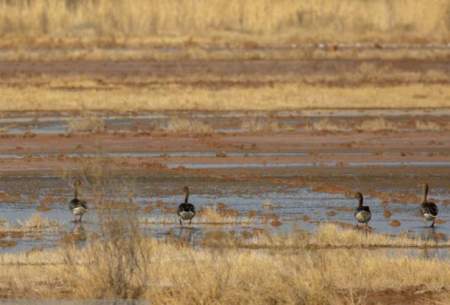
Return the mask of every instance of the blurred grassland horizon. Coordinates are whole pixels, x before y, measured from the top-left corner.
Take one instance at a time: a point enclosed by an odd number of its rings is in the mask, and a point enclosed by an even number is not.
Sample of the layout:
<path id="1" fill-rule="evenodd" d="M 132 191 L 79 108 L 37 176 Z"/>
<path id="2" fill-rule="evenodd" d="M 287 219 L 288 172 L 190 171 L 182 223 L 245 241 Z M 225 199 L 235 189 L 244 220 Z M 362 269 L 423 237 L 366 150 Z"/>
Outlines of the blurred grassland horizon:
<path id="1" fill-rule="evenodd" d="M 277 0 L 132 0 L 0 0 L 0 47 L 12 47 L 21 45 L 78 46 L 127 46 L 152 44 L 195 43 L 228 44 L 243 44 L 250 47 L 254 44 L 268 44 L 283 45 L 307 43 L 334 42 L 350 43 L 363 42 L 396 43 L 448 43 L 450 35 L 450 0 L 431 0 L 427 1 L 407 0 Z"/>

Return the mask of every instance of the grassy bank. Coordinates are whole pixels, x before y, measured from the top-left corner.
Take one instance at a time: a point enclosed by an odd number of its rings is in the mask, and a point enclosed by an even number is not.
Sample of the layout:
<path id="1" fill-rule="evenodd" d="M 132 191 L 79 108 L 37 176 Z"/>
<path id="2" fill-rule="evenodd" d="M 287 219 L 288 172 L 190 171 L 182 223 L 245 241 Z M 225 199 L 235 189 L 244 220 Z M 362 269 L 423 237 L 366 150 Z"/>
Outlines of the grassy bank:
<path id="1" fill-rule="evenodd" d="M 394 1 L 385 0 L 365 1 L 348 0 L 306 1 L 286 0 L 274 2 L 269 0 L 246 1 L 236 0 L 191 1 L 173 0 L 135 0 L 131 6 L 128 1 L 122 0 L 111 1 L 105 0 L 76 0 L 54 1 L 38 0 L 34 1 L 22 0 L 13 1 L 3 0 L 0 3 L 0 33 L 2 37 L 1 45 L 6 46 L 26 45 L 107 46 L 133 46 L 145 44 L 179 44 L 190 45 L 200 43 L 223 44 L 239 44 L 251 47 L 257 44 L 286 44 L 329 41 L 348 42 L 374 41 L 383 42 L 448 42 L 450 27 L 450 2 L 446 0 L 434 0 L 426 2 L 418 2 L 414 0 Z"/>
<path id="2" fill-rule="evenodd" d="M 279 83 L 256 88 L 244 88 L 234 87 L 222 89 L 213 89 L 172 84 L 151 86 L 142 88 L 124 87 L 102 90 L 96 88 L 76 89 L 33 87 L 0 87 L 0 111 L 17 111 L 108 110 L 121 112 L 136 111 L 169 110 L 269 110 L 327 108 L 334 109 L 357 108 L 413 108 L 450 107 L 450 87 L 446 85 L 426 85 L 418 84 L 383 87 L 373 86 L 361 86 L 353 88 L 319 86 L 303 84 Z"/>
<path id="3" fill-rule="evenodd" d="M 401 295 L 406 299 L 395 304 L 408 304 L 408 293 L 416 300 L 423 299 L 427 305 L 433 300 L 449 302 L 450 272 L 448 262 L 431 259 L 396 256 L 361 248 L 361 241 L 368 240 L 367 245 L 407 245 L 407 238 L 386 237 L 353 231 L 341 231 L 332 226 L 324 227 L 315 236 L 297 235 L 275 238 L 256 238 L 260 243 L 271 244 L 271 250 L 243 250 L 235 243 L 226 247 L 192 247 L 180 241 L 158 241 L 144 238 L 134 232 L 131 238 L 123 238 L 132 232 L 116 226 L 107 239 L 93 239 L 82 249 L 67 243 L 55 250 L 35 251 L 25 254 L 4 254 L 0 256 L 2 266 L 0 274 L 1 281 L 0 292 L 3 297 L 53 298 L 80 299 L 87 298 L 145 298 L 156 304 L 368 304 L 376 304 L 378 294 Z M 350 249 L 316 250 L 307 250 L 303 243 L 308 240 L 323 246 L 339 243 L 347 245 Z M 295 252 L 287 251 L 278 243 L 280 239 L 288 240 L 300 246 Z M 408 240 L 414 244 L 418 241 Z"/>

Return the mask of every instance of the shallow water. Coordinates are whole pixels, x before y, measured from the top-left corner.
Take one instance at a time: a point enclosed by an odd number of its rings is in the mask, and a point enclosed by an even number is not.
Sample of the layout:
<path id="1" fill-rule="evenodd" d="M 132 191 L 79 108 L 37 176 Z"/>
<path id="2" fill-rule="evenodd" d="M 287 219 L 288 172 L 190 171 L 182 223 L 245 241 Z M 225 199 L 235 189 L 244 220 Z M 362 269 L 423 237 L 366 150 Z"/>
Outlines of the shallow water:
<path id="1" fill-rule="evenodd" d="M 400 123 L 399 130 L 409 131 L 415 128 L 408 123 L 411 117 L 424 120 L 433 120 L 437 118 L 441 120 L 446 117 L 450 118 L 450 109 L 428 110 L 402 109 L 394 110 L 375 109 L 361 110 L 354 110 L 350 109 L 337 111 L 331 110 L 278 111 L 270 112 L 249 112 L 245 111 L 211 112 L 155 112 L 142 113 L 138 115 L 110 115 L 106 113 L 91 112 L 93 116 L 98 117 L 104 124 L 107 131 L 150 131 L 156 128 L 163 128 L 168 125 L 172 118 L 182 118 L 203 123 L 211 127 L 213 131 L 220 133 L 239 133 L 248 132 L 250 128 L 267 127 L 271 124 L 278 126 L 283 130 L 302 132 L 307 130 L 304 126 L 324 118 L 343 126 L 347 126 L 350 119 L 356 123 L 364 119 L 383 117 L 395 120 L 396 124 Z M 32 113 L 22 113 L 0 118 L 0 130 L 5 134 L 22 134 L 26 132 L 37 134 L 62 134 L 70 131 L 70 122 L 80 120 L 84 117 L 75 117 L 69 114 L 50 113 L 46 115 L 39 115 Z M 254 123 L 247 126 L 242 124 L 243 118 Z"/>
<path id="2" fill-rule="evenodd" d="M 129 179 L 111 178 L 111 184 L 105 191 L 111 201 L 128 203 L 130 191 L 132 195 L 132 201 L 141 207 L 140 218 L 147 233 L 159 237 L 163 237 L 169 234 L 181 237 L 188 233 L 188 239 L 194 243 L 199 242 L 205 233 L 211 231 L 232 231 L 237 232 L 251 228 L 263 228 L 275 232 L 290 232 L 294 227 L 312 231 L 321 223 L 333 222 L 354 225 L 353 211 L 357 200 L 338 194 L 315 192 L 308 188 L 297 188 L 260 181 L 245 183 L 215 179 L 206 180 L 199 178 L 156 178 L 138 177 Z M 66 181 L 57 177 L 18 177 L 11 176 L 2 178 L 2 191 L 14 196 L 14 202 L 0 202 L 0 212 L 1 218 L 12 224 L 23 223 L 36 213 L 48 219 L 57 220 L 61 227 L 54 232 L 47 232 L 38 239 L 30 238 L 16 238 L 17 247 L 1 249 L 4 251 L 28 250 L 34 247 L 51 247 L 59 242 L 64 234 L 80 228 L 72 222 L 73 217 L 68 209 L 68 203 L 72 196 L 72 190 Z M 444 241 L 450 232 L 446 224 L 437 225 L 436 230 L 431 230 L 419 215 L 418 203 L 411 202 L 382 204 L 379 199 L 368 196 L 365 201 L 371 208 L 373 215 L 370 225 L 375 232 L 393 234 L 406 233 L 426 239 L 433 239 L 437 232 Z M 185 183 L 189 183 L 192 192 L 190 200 L 198 210 L 204 207 L 216 207 L 220 203 L 232 210 L 238 211 L 240 215 L 237 219 L 245 220 L 250 211 L 256 213 L 250 224 L 243 221 L 236 224 L 212 225 L 194 222 L 191 228 L 181 228 L 173 211 L 167 212 L 167 208 L 173 209 L 183 200 L 183 196 L 178 194 Z M 90 209 L 83 219 L 84 223 L 82 229 L 89 233 L 97 230 L 96 211 L 89 188 L 85 187 L 82 191 L 83 198 L 88 200 Z M 54 198 L 49 211 L 41 212 L 36 211 L 39 205 L 48 195 Z M 433 199 L 440 200 L 450 197 L 447 189 L 434 188 L 432 192 Z M 265 215 L 277 215 L 282 225 L 274 227 L 263 221 Z M 440 205 L 439 219 L 448 219 L 450 215 L 450 206 Z M 411 192 L 415 190 L 396 187 L 389 190 L 396 191 Z M 387 208 L 393 215 L 389 218 L 384 217 L 383 212 Z M 394 227 L 389 224 L 393 220 L 400 221 L 400 226 Z M 145 207 L 153 205 L 151 212 L 145 212 Z"/>
<path id="3" fill-rule="evenodd" d="M 349 185 L 370 185 L 378 191 L 384 192 L 417 194 L 420 190 L 414 187 L 391 185 L 386 176 L 400 168 L 395 179 L 399 179 L 423 169 L 422 174 L 429 179 L 440 168 L 450 168 L 450 162 L 442 158 L 432 161 L 421 161 L 430 151 L 414 151 L 414 159 L 405 161 L 358 161 L 374 155 L 373 151 L 342 149 L 336 146 L 338 151 L 321 151 L 319 155 L 329 157 L 324 161 L 308 162 L 310 151 L 277 152 L 275 147 L 270 151 L 247 152 L 234 148 L 224 154 L 231 158 L 241 158 L 241 162 L 215 158 L 220 156 L 211 147 L 211 151 L 134 151 L 132 146 L 123 151 L 102 151 L 102 157 L 148 159 L 165 157 L 163 163 L 170 169 L 181 167 L 198 170 L 209 170 L 216 173 L 258 172 L 255 177 L 268 178 L 252 181 L 225 179 L 220 176 L 189 176 L 191 171 L 175 171 L 169 176 L 137 176 L 111 177 L 105 192 L 114 202 L 128 202 L 130 192 L 133 201 L 140 206 L 140 220 L 147 233 L 162 238 L 169 235 L 187 239 L 194 244 L 201 241 L 205 234 L 212 231 L 227 231 L 240 232 L 254 228 L 262 228 L 278 233 L 290 232 L 295 226 L 312 232 L 320 223 L 333 222 L 350 226 L 354 225 L 353 211 L 357 200 L 342 195 L 316 192 L 307 187 L 295 188 L 288 183 L 300 176 L 307 181 L 307 169 L 326 168 L 326 174 L 320 177 L 322 182 L 335 182 L 344 178 L 350 181 Z M 326 118 L 338 123 L 359 122 L 366 118 L 386 117 L 401 122 L 407 131 L 411 118 L 444 120 L 450 117 L 450 109 L 428 110 L 350 110 L 341 111 L 323 110 L 260 112 L 157 112 L 121 115 L 106 113 L 92 113 L 102 119 L 108 132 L 121 131 L 145 131 L 167 126 L 173 117 L 199 121 L 209 125 L 215 132 L 238 133 L 249 131 L 242 122 L 246 120 L 254 120 L 256 125 L 276 123 L 285 130 L 303 132 L 309 123 Z M 0 218 L 13 225 L 24 222 L 36 213 L 59 223 L 61 227 L 38 236 L 8 237 L 3 239 L 16 241 L 18 245 L 0 251 L 28 250 L 37 247 L 51 247 L 57 245 L 65 234 L 82 229 L 88 234 L 97 231 L 98 222 L 91 188 L 87 184 L 82 190 L 82 196 L 88 200 L 90 209 L 86 216 L 82 227 L 72 223 L 72 217 L 67 205 L 72 196 L 72 188 L 68 182 L 58 177 L 48 176 L 14 176 L 10 173 L 0 179 L 0 190 L 9 196 L 0 196 Z M 371 206 L 373 217 L 370 224 L 375 232 L 393 234 L 406 233 L 426 239 L 432 239 L 439 233 L 440 238 L 445 240 L 450 231 L 446 224 L 441 224 L 432 232 L 419 216 L 418 202 L 409 202 L 382 204 L 379 199 L 367 197 L 366 202 Z M 16 113 L 0 119 L 0 130 L 7 134 L 22 134 L 29 132 L 40 134 L 61 134 L 67 132 L 71 121 L 81 119 L 70 113 Z M 184 185 L 189 185 L 192 191 L 190 199 L 198 209 L 208 206 L 216 207 L 219 203 L 240 214 L 237 224 L 212 225 L 197 221 L 189 228 L 179 227 L 174 210 L 183 199 L 180 191 Z M 1 161 L 31 157 L 50 158 L 59 156 L 57 152 L 10 153 L 7 149 L 0 157 Z M 448 188 L 433 188 L 432 197 L 437 200 L 450 199 Z M 439 219 L 447 220 L 450 212 L 448 205 L 440 205 Z M 77 153 L 69 152 L 64 157 L 95 157 L 95 153 Z M 52 196 L 48 211 L 38 212 L 43 201 Z M 386 170 L 380 177 L 367 175 L 371 168 Z M 286 184 L 272 183 L 269 178 L 286 180 Z M 280 223 L 272 225 L 271 220 L 275 216 L 279 217 Z M 383 216 L 385 209 L 393 213 L 389 219 Z M 178 159 L 171 162 L 170 158 L 191 158 L 184 163 Z M 399 226 L 391 226 L 392 219 L 400 222 Z M 432 179 L 447 179 L 446 173 Z M 209 163 L 201 158 L 214 158 L 214 162 Z M 341 172 L 342 163 L 333 160 L 347 160 Z M 403 173 L 403 168 L 413 168 L 409 173 Z M 248 214 L 256 214 L 248 224 Z M 334 170 L 331 177 L 326 176 Z"/>

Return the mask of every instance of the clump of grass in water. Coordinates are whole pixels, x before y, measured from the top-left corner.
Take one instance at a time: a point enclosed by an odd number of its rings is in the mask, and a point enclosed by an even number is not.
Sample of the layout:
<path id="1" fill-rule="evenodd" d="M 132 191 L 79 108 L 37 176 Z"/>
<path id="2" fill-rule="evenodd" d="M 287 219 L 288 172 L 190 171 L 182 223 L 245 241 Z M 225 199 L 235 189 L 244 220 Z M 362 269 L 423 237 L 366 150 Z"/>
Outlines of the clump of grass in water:
<path id="1" fill-rule="evenodd" d="M 281 125 L 278 121 L 273 121 L 268 117 L 252 117 L 248 119 L 243 121 L 241 125 L 241 129 L 245 132 L 271 132 L 275 133 L 295 130 L 295 128 L 293 127 Z"/>
<path id="2" fill-rule="evenodd" d="M 51 220 L 44 217 L 39 213 L 35 213 L 28 219 L 24 221 L 18 221 L 18 226 L 12 226 L 11 229 L 15 231 L 29 232 L 38 231 L 58 230 L 60 226 L 59 222 L 56 220 Z"/>
<path id="3" fill-rule="evenodd" d="M 439 124 L 435 122 L 423 120 L 419 120 L 415 121 L 415 129 L 421 131 L 445 131 L 450 130 L 450 123 Z"/>
<path id="4" fill-rule="evenodd" d="M 103 118 L 87 112 L 78 117 L 71 118 L 68 122 L 68 133 L 81 132 L 94 132 L 92 133 L 103 132 L 105 129 L 105 122 Z"/>
<path id="5" fill-rule="evenodd" d="M 386 118 L 377 118 L 373 119 L 365 120 L 358 126 L 356 126 L 355 130 L 362 131 L 394 131 L 398 130 L 398 126 L 394 123 L 385 119 Z"/>
<path id="6" fill-rule="evenodd" d="M 349 127 L 343 126 L 339 124 L 335 123 L 328 119 L 319 119 L 307 125 L 306 129 L 312 131 L 331 131 L 336 132 L 349 131 L 350 129 Z"/>
<path id="7" fill-rule="evenodd" d="M 369 119 L 363 120 L 360 124 L 351 126 L 347 126 L 343 123 L 333 122 L 328 119 L 320 119 L 309 124 L 306 128 L 311 131 L 319 131 L 342 132 L 350 132 L 354 130 L 362 132 L 392 131 L 398 131 L 399 127 L 396 123 L 386 120 L 385 118 L 379 117 L 380 118 Z"/>
<path id="8" fill-rule="evenodd" d="M 163 130 L 170 133 L 195 134 L 210 134 L 214 132 L 214 129 L 209 125 L 205 123 L 195 120 L 190 120 L 182 118 L 176 117 L 171 117 L 167 124 L 167 126 L 163 128 Z"/>
<path id="9" fill-rule="evenodd" d="M 108 209 L 108 201 L 99 203 L 103 208 L 98 213 L 100 225 L 100 230 L 97 238 L 90 243 L 85 251 L 90 264 L 79 266 L 80 262 L 78 252 L 74 247 L 69 245 L 65 252 L 65 275 L 80 297 L 99 298 L 130 299 L 136 299 L 142 297 L 149 283 L 149 273 L 147 269 L 153 256 L 151 247 L 144 243 L 144 239 L 137 220 L 137 208 L 113 209 Z"/>
<path id="10" fill-rule="evenodd" d="M 198 211 L 196 216 L 193 218 L 192 223 L 194 225 L 247 225 L 258 224 L 259 222 L 257 218 L 243 215 L 239 215 L 236 211 L 229 209 L 221 209 L 217 207 L 207 207 Z M 174 212 L 173 215 L 161 215 L 157 216 L 145 217 L 141 218 L 141 223 L 146 224 L 158 224 L 163 225 L 178 224 L 178 219 Z"/>

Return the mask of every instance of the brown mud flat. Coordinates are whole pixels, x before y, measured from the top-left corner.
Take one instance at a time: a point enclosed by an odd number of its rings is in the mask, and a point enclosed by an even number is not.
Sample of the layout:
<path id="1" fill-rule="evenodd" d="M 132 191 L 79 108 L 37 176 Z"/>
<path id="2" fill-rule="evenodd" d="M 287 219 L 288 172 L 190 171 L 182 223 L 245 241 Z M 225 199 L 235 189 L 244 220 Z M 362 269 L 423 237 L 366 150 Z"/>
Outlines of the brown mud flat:
<path id="1" fill-rule="evenodd" d="M 295 60 L 287 59 L 269 60 L 212 60 L 190 59 L 160 61 L 156 60 L 128 60 L 124 61 L 104 60 L 93 60 L 15 61 L 0 61 L 0 74 L 2 78 L 2 83 L 7 84 L 16 78 L 25 78 L 45 76 L 54 78 L 61 77 L 80 76 L 98 78 L 112 84 L 135 87 L 149 86 L 163 82 L 167 84 L 182 84 L 213 89 L 220 89 L 234 86 L 256 88 L 263 86 L 272 85 L 277 82 L 301 80 L 307 83 L 322 83 L 330 85 L 342 86 L 369 83 L 377 83 L 387 85 L 411 82 L 410 75 L 416 73 L 423 74 L 419 82 L 447 83 L 450 73 L 448 59 L 374 59 L 313 59 Z M 328 77 L 358 73 L 365 75 L 357 80 L 345 77 L 335 79 Z M 434 72 L 442 74 L 440 78 L 428 77 L 427 72 Z M 393 80 L 392 74 L 399 73 L 399 77 Z M 17 83 L 16 86 L 24 86 L 24 83 Z M 194 78 L 201 75 L 200 79 Z"/>
<path id="2" fill-rule="evenodd" d="M 212 151 L 223 152 L 225 159 L 218 155 L 215 162 L 221 162 L 227 158 L 226 153 L 236 151 L 255 153 L 262 152 L 287 153 L 304 152 L 308 160 L 317 161 L 333 159 L 333 153 L 340 154 L 350 153 L 355 155 L 343 157 L 342 161 L 368 161 L 372 160 L 387 161 L 427 160 L 431 161 L 448 160 L 446 152 L 450 149 L 450 131 L 441 132 L 353 132 L 341 133 L 325 132 L 268 134 L 264 133 L 219 135 L 200 135 L 194 136 L 186 134 L 156 135 L 129 132 L 125 133 L 94 133 L 47 135 L 43 134 L 33 135 L 1 135 L 0 153 L 20 153 L 25 155 L 36 153 L 65 153 L 102 152 L 162 152 L 205 152 Z M 367 154 L 362 157 L 356 153 Z M 274 160 L 283 160 L 279 156 Z M 244 161 L 249 160 L 246 156 Z"/>
<path id="3" fill-rule="evenodd" d="M 0 171 L 5 175 L 53 175 L 75 170 L 95 164 L 108 164 L 113 174 L 150 177 L 157 176 L 173 177 L 180 176 L 205 178 L 214 177 L 229 181 L 267 181 L 271 183 L 298 186 L 311 186 L 313 190 L 334 193 L 349 194 L 355 184 L 362 190 L 385 201 L 393 200 L 397 202 L 419 200 L 414 196 L 404 194 L 386 195 L 378 190 L 395 185 L 416 187 L 425 180 L 436 186 L 447 186 L 445 182 L 450 175 L 450 154 L 450 132 L 419 132 L 331 133 L 327 132 L 270 134 L 247 134 L 194 136 L 182 135 L 145 135 L 129 132 L 124 134 L 99 133 L 95 134 L 49 135 L 39 134 L 32 137 L 14 136 L 3 136 L 0 145 Z"/>
<path id="4" fill-rule="evenodd" d="M 426 57 L 421 59 L 401 58 L 374 58 L 362 59 L 352 56 L 344 59 L 329 58 L 321 59 L 291 59 L 287 58 L 250 60 L 246 59 L 193 59 L 189 58 L 161 60 L 110 60 L 104 59 L 88 60 L 84 59 L 64 60 L 32 60 L 0 61 L 0 94 L 4 97 L 0 102 L 0 110 L 5 111 L 112 111 L 122 113 L 149 111 L 207 110 L 212 111 L 258 110 L 269 111 L 279 110 L 328 109 L 418 108 L 424 109 L 433 108 L 450 108 L 449 95 L 450 72 L 447 58 Z"/>

